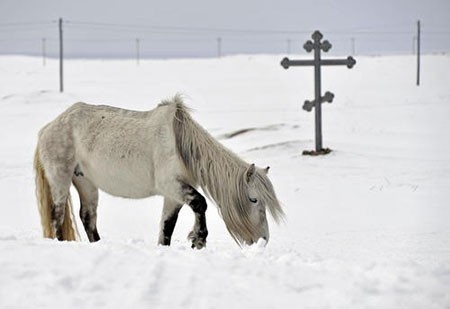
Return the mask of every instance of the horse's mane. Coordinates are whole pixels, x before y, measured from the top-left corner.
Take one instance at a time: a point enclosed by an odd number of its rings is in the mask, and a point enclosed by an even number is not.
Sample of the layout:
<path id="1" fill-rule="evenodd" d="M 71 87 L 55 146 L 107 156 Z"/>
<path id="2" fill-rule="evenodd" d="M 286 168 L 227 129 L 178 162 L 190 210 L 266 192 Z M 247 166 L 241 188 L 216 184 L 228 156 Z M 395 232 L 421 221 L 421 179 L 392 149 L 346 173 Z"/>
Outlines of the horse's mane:
<path id="1" fill-rule="evenodd" d="M 254 235 L 261 235 L 256 227 L 251 223 L 247 209 L 248 201 L 246 175 L 249 164 L 244 161 L 217 141 L 190 116 L 188 108 L 184 105 L 181 96 L 177 95 L 171 101 L 163 101 L 163 105 L 172 104 L 176 107 L 173 121 L 173 125 L 178 153 L 186 168 L 195 182 L 193 185 L 200 186 L 210 199 L 215 201 L 230 233 L 238 243 L 242 243 L 244 239 L 254 239 Z M 278 222 L 284 215 L 269 179 L 263 172 L 257 171 L 255 175 L 255 188 L 265 201 L 268 209 L 275 221 Z"/>

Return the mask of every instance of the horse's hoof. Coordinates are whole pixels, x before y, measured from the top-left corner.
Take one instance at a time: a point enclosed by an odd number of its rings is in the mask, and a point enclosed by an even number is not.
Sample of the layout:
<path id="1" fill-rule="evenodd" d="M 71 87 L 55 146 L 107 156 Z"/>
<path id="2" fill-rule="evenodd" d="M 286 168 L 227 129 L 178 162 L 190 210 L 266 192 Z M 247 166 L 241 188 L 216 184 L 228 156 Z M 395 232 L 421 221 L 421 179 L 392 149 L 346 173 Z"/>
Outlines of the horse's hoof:
<path id="1" fill-rule="evenodd" d="M 194 240 L 192 243 L 191 248 L 194 249 L 199 249 L 199 250 L 205 247 L 206 247 L 206 241 L 198 240 Z"/>
<path id="2" fill-rule="evenodd" d="M 203 239 L 198 236 L 194 231 L 191 231 L 188 236 L 188 239 L 192 241 L 191 249 L 201 249 L 205 247 L 206 245 L 206 239 Z"/>

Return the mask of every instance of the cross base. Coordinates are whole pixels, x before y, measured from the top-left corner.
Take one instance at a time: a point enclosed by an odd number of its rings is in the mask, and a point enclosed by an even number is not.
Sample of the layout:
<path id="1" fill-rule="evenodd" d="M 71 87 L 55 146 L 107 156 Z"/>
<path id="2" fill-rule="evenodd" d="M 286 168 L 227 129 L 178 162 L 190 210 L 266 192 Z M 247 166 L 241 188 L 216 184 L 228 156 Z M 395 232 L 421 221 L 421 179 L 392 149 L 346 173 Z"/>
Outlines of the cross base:
<path id="1" fill-rule="evenodd" d="M 312 150 L 304 150 L 302 153 L 302 155 L 315 156 L 322 155 L 326 155 L 332 152 L 333 151 L 329 148 L 322 148 L 322 149 L 318 151 Z"/>

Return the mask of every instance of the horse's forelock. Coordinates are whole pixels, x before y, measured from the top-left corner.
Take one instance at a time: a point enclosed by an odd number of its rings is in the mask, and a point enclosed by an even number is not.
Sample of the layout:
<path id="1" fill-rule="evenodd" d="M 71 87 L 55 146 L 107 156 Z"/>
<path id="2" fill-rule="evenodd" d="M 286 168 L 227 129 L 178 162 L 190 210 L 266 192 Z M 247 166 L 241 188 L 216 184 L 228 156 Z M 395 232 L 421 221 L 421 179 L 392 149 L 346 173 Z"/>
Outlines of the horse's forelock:
<path id="1" fill-rule="evenodd" d="M 255 175 L 255 189 L 259 197 L 264 203 L 270 214 L 274 220 L 274 221 L 278 223 L 283 220 L 285 215 L 277 198 L 272 184 L 267 176 L 261 172 L 257 172 Z"/>
<path id="2" fill-rule="evenodd" d="M 224 197 L 227 196 L 229 200 L 219 205 L 220 212 L 223 218 L 228 230 L 237 243 L 241 244 L 248 240 L 255 240 L 261 233 L 260 227 L 254 225 L 250 219 L 248 189 L 248 185 L 245 180 L 245 169 L 240 174 L 233 177 L 236 181 L 232 192 L 225 193 Z"/>
<path id="3" fill-rule="evenodd" d="M 249 205 L 248 201 L 249 197 L 248 193 L 249 187 L 245 178 L 245 171 L 242 175 L 237 177 L 236 188 L 229 196 L 234 196 L 231 200 L 224 204 L 225 207 L 220 207 L 222 216 L 230 233 L 238 243 L 243 243 L 245 239 L 252 239 L 254 242 L 258 236 L 262 234 L 259 226 L 255 226 L 250 219 Z M 258 197 L 264 205 L 274 220 L 274 221 L 278 223 L 284 219 L 284 213 L 274 191 L 272 184 L 266 175 L 260 172 L 256 172 L 254 180 L 254 189 L 256 190 Z M 226 207 L 226 205 L 234 205 L 231 207 Z"/>

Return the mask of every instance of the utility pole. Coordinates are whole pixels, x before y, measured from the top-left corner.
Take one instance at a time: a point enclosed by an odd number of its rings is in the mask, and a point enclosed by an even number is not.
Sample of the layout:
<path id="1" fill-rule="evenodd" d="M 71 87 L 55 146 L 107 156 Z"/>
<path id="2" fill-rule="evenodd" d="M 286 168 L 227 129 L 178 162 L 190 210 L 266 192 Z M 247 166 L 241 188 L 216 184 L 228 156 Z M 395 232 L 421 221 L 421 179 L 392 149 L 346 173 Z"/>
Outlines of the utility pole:
<path id="1" fill-rule="evenodd" d="M 63 30 L 62 26 L 63 22 L 62 18 L 59 18 L 59 52 L 60 70 L 60 92 L 63 92 L 64 88 L 63 85 Z"/>
<path id="2" fill-rule="evenodd" d="M 136 38 L 136 61 L 137 65 L 139 65 L 140 59 L 140 39 L 138 38 Z"/>
<path id="3" fill-rule="evenodd" d="M 416 85 L 419 86 L 420 84 L 420 52 L 421 54 L 420 47 L 420 43 L 421 39 L 420 37 L 421 31 L 421 27 L 420 20 L 418 20 L 417 23 L 417 78 Z"/>
<path id="4" fill-rule="evenodd" d="M 42 38 L 42 55 L 43 65 L 45 68 L 46 64 L 46 38 Z"/>
<path id="5" fill-rule="evenodd" d="M 219 37 L 217 39 L 217 46 L 218 58 L 221 58 L 222 56 L 222 39 L 223 38 Z"/>

